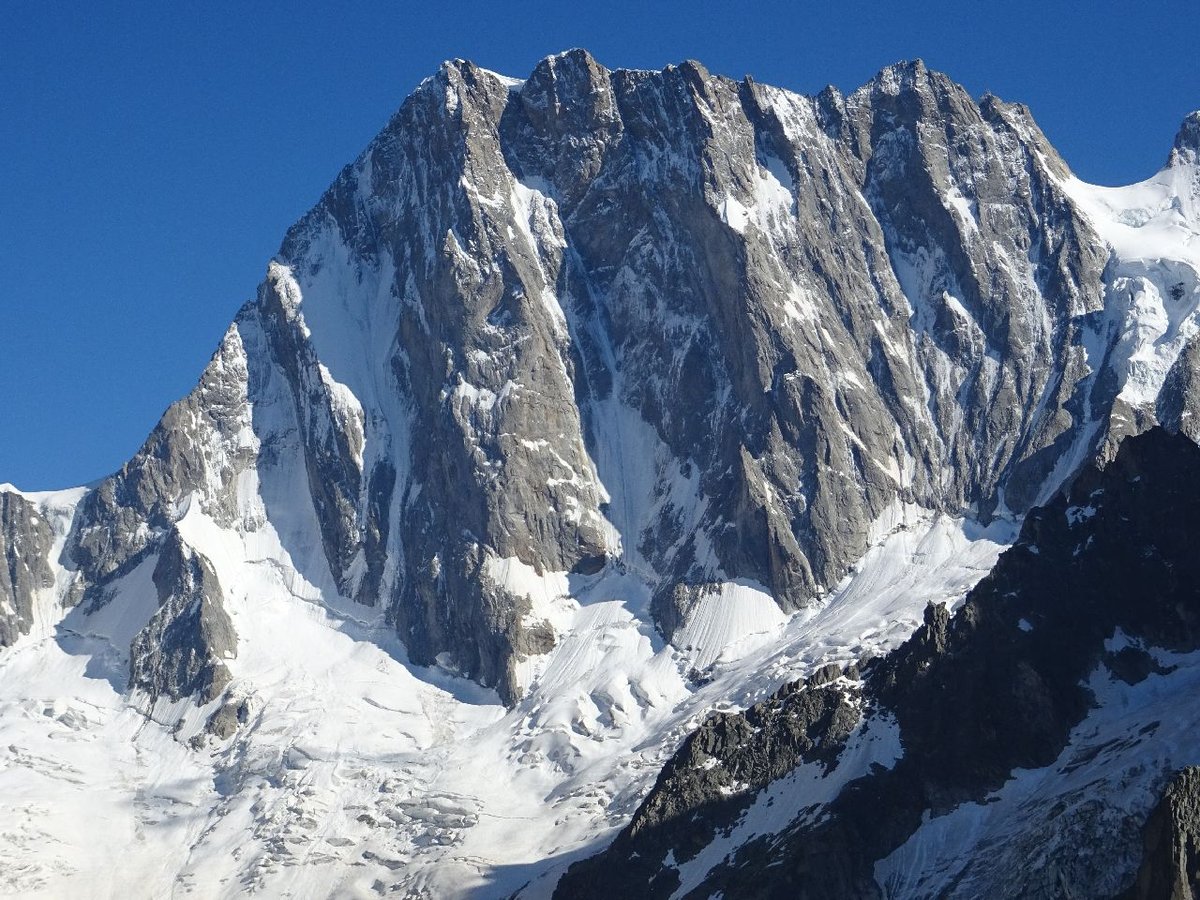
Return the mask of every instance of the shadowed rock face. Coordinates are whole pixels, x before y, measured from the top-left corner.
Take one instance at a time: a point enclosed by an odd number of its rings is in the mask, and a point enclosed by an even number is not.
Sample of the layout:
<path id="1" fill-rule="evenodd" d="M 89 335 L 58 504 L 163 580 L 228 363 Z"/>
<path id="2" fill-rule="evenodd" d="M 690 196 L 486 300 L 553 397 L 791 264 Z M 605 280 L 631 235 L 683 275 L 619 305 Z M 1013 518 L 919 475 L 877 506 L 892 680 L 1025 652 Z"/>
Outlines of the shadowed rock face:
<path id="1" fill-rule="evenodd" d="M 1160 802 L 1146 823 L 1144 835 L 1144 857 L 1134 886 L 1123 897 L 1139 900 L 1190 900 L 1200 894 L 1200 768 L 1188 767 L 1180 772 L 1168 786 Z"/>
<path id="2" fill-rule="evenodd" d="M 595 890 L 632 889 L 642 882 L 650 883 L 653 896 L 669 896 L 680 884 L 674 867 L 660 865 L 667 856 L 684 862 L 702 851 L 717 834 L 734 826 L 747 809 L 750 796 L 807 761 L 832 767 L 860 720 L 861 692 L 855 669 L 843 680 L 841 667 L 829 666 L 804 681 L 785 685 L 772 698 L 741 713 L 713 715 L 691 734 L 661 772 L 651 793 L 603 856 L 572 868 L 561 889 L 562 896 L 589 895 L 589 873 L 614 861 L 636 860 L 625 874 L 615 877 L 603 876 Z"/>
<path id="3" fill-rule="evenodd" d="M 1194 440 L 1200 440 L 1200 340 L 1193 339 L 1184 349 L 1168 373 L 1157 403 L 1157 415 L 1164 427 L 1186 434 Z"/>
<path id="4" fill-rule="evenodd" d="M 1138 855 L 1137 807 L 1124 811 L 1117 784 L 1093 781 L 1085 798 L 1053 804 L 1056 782 L 1103 753 L 1116 771 L 1121 753 L 1136 754 L 1162 723 L 1136 721 L 1069 764 L 1060 761 L 1073 731 L 1099 703 L 1091 685 L 1109 681 L 1132 685 L 1176 671 L 1158 661 L 1162 651 L 1180 655 L 1200 649 L 1200 561 L 1193 549 L 1200 530 L 1200 449 L 1188 439 L 1157 429 L 1125 441 L 1108 467 L 1085 469 L 1066 492 L 1028 514 L 1019 539 L 952 618 L 944 607 L 929 606 L 924 626 L 901 648 L 839 678 L 824 672 L 743 713 L 712 718 L 685 742 L 631 822 L 604 854 L 574 866 L 560 883 L 556 897 L 665 896 L 682 887 L 686 896 L 789 897 L 955 896 L 1042 897 L 1113 895 L 1133 881 Z M 1023 769 L 1048 771 L 1018 827 L 995 843 L 965 844 L 946 881 L 879 882 L 879 864 L 939 817 L 972 803 L 1005 803 L 999 790 Z M 1184 896 L 1195 876 L 1192 780 L 1189 775 L 1171 787 L 1147 827 L 1146 854 L 1136 896 Z M 703 879 L 682 884 L 682 872 L 705 848 L 736 832 L 743 817 L 767 795 L 798 813 L 764 837 L 748 831 L 710 860 Z M 893 724 L 899 729 L 896 757 L 863 763 L 862 738 Z M 1132 767 L 1130 793 L 1161 791 L 1160 774 L 1145 765 Z M 824 771 L 810 779 L 778 780 L 804 765 Z M 936 843 L 920 865 L 936 863 Z"/>
<path id="5" fill-rule="evenodd" d="M 193 394 L 171 407 L 137 456 L 85 498 L 65 557 L 77 574 L 66 602 L 98 597 L 156 550 L 193 507 L 222 530 L 251 536 L 273 528 L 310 583 L 385 612 L 417 664 L 440 663 L 516 699 L 515 664 L 556 639 L 521 589 L 490 576 L 496 562 L 513 559 L 537 574 L 624 565 L 650 584 L 657 626 L 670 638 L 711 585 L 737 578 L 762 584 L 787 611 L 812 603 L 866 550 L 870 527 L 897 499 L 979 518 L 1026 511 L 1110 439 L 1110 417 L 1119 406 L 1117 435 L 1153 424 L 1154 410 L 1131 410 L 1116 400 L 1124 372 L 1088 362 L 1085 341 L 1104 349 L 1120 336 L 1102 329 L 1108 251 L 1062 189 L 1067 170 L 1023 107 L 971 96 L 919 62 L 894 65 L 848 97 L 830 89 L 815 98 L 715 76 L 693 61 L 656 72 L 608 71 L 582 50 L 546 59 L 521 83 L 455 60 L 420 85 L 379 135 L 287 236 L 256 298 L 241 311 Z"/>

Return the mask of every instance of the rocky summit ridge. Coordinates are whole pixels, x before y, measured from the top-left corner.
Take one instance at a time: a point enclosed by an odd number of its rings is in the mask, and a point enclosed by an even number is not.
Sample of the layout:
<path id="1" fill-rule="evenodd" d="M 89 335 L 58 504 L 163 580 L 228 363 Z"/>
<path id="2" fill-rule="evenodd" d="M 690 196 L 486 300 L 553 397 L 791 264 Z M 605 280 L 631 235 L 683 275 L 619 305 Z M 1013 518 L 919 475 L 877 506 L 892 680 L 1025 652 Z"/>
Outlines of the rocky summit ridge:
<path id="1" fill-rule="evenodd" d="M 950 520 L 977 531 L 1018 521 L 1093 460 L 1110 461 L 1122 439 L 1160 424 L 1195 437 L 1200 180 L 1194 114 L 1185 121 L 1163 170 L 1141 185 L 1102 189 L 1077 181 L 1023 106 L 971 95 L 919 61 L 891 65 L 849 96 L 830 88 L 813 97 L 714 75 L 694 61 L 656 71 L 607 70 L 581 49 L 546 58 L 522 81 L 456 59 L 425 80 L 285 239 L 254 299 L 241 308 L 193 392 L 170 408 L 140 450 L 121 470 L 88 489 L 40 495 L 0 490 L 0 661 L 42 640 L 72 648 L 131 705 L 196 746 L 245 747 L 270 700 L 271 673 L 289 656 L 289 632 L 265 628 L 262 610 L 302 603 L 430 685 L 473 683 L 493 690 L 533 743 L 554 732 L 556 748 L 523 751 L 577 776 L 581 734 L 597 740 L 633 715 L 665 754 L 681 736 L 658 720 L 779 629 L 827 610 L 888 533 Z M 637 676 L 589 688 L 556 673 L 604 602 L 630 626 L 617 643 L 671 673 L 659 698 Z M 643 783 L 629 776 L 596 828 L 622 825 Z M 580 691 L 579 709 L 560 721 L 546 712 L 551 690 Z"/>

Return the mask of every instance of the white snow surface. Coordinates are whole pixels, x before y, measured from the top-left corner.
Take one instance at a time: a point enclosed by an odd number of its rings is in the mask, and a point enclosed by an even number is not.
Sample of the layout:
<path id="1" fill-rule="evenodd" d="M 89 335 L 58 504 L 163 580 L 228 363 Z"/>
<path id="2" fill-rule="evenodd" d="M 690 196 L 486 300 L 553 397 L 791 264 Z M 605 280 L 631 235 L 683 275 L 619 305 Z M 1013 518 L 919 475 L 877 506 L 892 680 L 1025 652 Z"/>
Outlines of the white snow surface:
<path id="1" fill-rule="evenodd" d="M 263 485 L 253 471 L 244 474 L 238 497 L 253 528 L 220 528 L 192 501 L 179 527 L 184 539 L 211 559 L 240 640 L 229 695 L 249 700 L 250 719 L 231 740 L 190 746 L 212 708 L 158 703 L 127 693 L 128 640 L 154 611 L 153 556 L 120 581 L 116 596 L 96 613 L 62 612 L 0 656 L 0 895 L 229 897 L 253 887 L 272 897 L 375 896 L 378 889 L 441 897 L 546 896 L 571 860 L 596 852 L 627 821 L 667 757 L 710 709 L 748 705 L 820 665 L 884 651 L 908 636 L 929 600 L 954 602 L 989 569 L 1011 534 L 1003 525 L 984 532 L 968 523 L 897 504 L 878 524 L 875 547 L 820 607 L 786 618 L 756 585 L 732 581 L 713 589 L 721 603 L 699 604 L 676 647 L 664 643 L 647 620 L 648 589 L 636 573 L 613 570 L 589 578 L 536 572 L 515 560 L 489 559 L 487 576 L 534 599 L 531 615 L 550 621 L 559 637 L 554 650 L 527 663 L 528 693 L 515 709 L 505 710 L 494 694 L 445 671 L 412 666 L 381 613 L 339 599 L 317 562 L 320 550 L 311 507 L 287 482 L 303 476 L 298 458 Z"/>
<path id="2" fill-rule="evenodd" d="M 1169 370 L 1183 348 L 1200 330 L 1196 312 L 1200 309 L 1200 168 L 1190 157 L 1175 159 L 1149 180 L 1125 187 L 1105 187 L 1088 184 L 1072 176 L 1061 185 L 1113 252 L 1106 273 L 1106 295 L 1102 330 L 1088 346 L 1088 365 L 1094 370 L 1100 369 L 1108 338 L 1117 338 L 1110 364 L 1120 380 L 1122 397 L 1135 407 L 1152 407 Z"/>

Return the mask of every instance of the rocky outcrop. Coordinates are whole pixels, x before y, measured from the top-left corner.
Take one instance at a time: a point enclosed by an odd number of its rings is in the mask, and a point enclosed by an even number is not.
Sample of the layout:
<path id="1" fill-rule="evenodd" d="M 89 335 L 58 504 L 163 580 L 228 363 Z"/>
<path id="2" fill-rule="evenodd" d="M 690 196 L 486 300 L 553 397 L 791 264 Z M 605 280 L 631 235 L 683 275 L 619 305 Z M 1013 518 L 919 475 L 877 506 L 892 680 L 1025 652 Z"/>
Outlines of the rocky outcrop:
<path id="1" fill-rule="evenodd" d="M 236 495 L 238 474 L 255 466 L 257 450 L 250 427 L 247 363 L 237 327 L 229 330 L 192 393 L 169 408 L 137 454 L 113 475 L 88 492 L 82 500 L 66 554 L 76 572 L 67 603 L 88 606 L 103 602 L 108 587 L 156 550 L 188 508 L 192 497 L 217 524 L 232 529 L 241 524 Z"/>
<path id="2" fill-rule="evenodd" d="M 1200 109 L 1187 115 L 1176 135 L 1168 161 L 1168 166 L 1194 164 L 1200 159 Z"/>
<path id="3" fill-rule="evenodd" d="M 176 532 L 172 532 L 161 547 L 152 580 L 159 596 L 159 609 L 134 638 L 130 650 L 130 686 L 147 694 L 152 701 L 164 698 L 175 700 L 191 697 L 202 705 L 218 698 L 230 681 L 230 673 L 223 661 L 237 656 L 237 636 L 224 606 L 221 588 L 210 562 L 202 555 L 188 547 Z"/>
<path id="4" fill-rule="evenodd" d="M 1191 548 L 1200 529 L 1200 449 L 1187 438 L 1156 429 L 1125 441 L 1108 467 L 1087 469 L 1054 501 L 1029 513 L 1019 539 L 952 617 L 944 607 L 930 606 L 923 627 L 901 648 L 864 666 L 863 682 L 833 682 L 843 704 L 862 704 L 861 729 L 894 717 L 902 747 L 900 758 L 865 767 L 845 750 L 848 723 L 823 722 L 807 747 L 781 742 L 776 728 L 755 726 L 778 701 L 712 720 L 684 744 L 630 824 L 603 855 L 571 867 L 556 897 L 613 896 L 653 882 L 648 896 L 667 896 L 680 888 L 680 872 L 715 841 L 737 833 L 741 814 L 758 800 L 756 778 L 732 814 L 712 802 L 712 767 L 693 747 L 712 731 L 735 736 L 719 748 L 718 763 L 740 759 L 739 770 L 773 773 L 804 763 L 820 763 L 839 778 L 834 789 L 795 782 L 791 803 L 803 813 L 765 836 L 749 828 L 683 888 L 686 896 L 792 897 L 951 896 L 1037 897 L 1102 896 L 1133 879 L 1135 830 L 1109 827 L 1105 815 L 1092 808 L 1030 809 L 1021 813 L 1022 829 L 1036 836 L 1037 856 L 1017 864 L 1023 834 L 1006 833 L 1001 846 L 963 845 L 945 882 L 909 872 L 903 885 L 877 879 L 877 867 L 931 821 L 966 805 L 1002 801 L 995 793 L 1020 770 L 1050 770 L 1037 796 L 1053 796 L 1053 779 L 1066 777 L 1073 766 L 1058 762 L 1074 730 L 1098 703 L 1089 678 L 1098 671 L 1129 685 L 1174 671 L 1157 663 L 1156 652 L 1189 653 L 1200 649 L 1200 564 Z M 1152 823 L 1156 872 L 1175 872 L 1187 854 L 1163 848 L 1163 816 L 1187 816 L 1185 789 L 1176 787 Z M 1136 721 L 1090 753 L 1133 752 L 1160 724 Z M 815 703 L 829 675 L 789 689 Z M 1151 787 L 1156 775 L 1140 765 L 1134 775 Z M 1105 805 L 1103 792 L 1089 801 Z M 1089 759 L 1080 752 L 1075 768 Z"/>
<path id="5" fill-rule="evenodd" d="M 205 725 L 205 732 L 220 740 L 226 740 L 236 733 L 239 727 L 248 723 L 250 716 L 250 706 L 248 700 L 244 698 L 230 698 L 211 714 Z"/>
<path id="6" fill-rule="evenodd" d="M 660 773 L 649 796 L 598 864 L 606 865 L 608 859 L 627 855 L 638 861 L 626 874 L 630 884 L 646 880 L 654 894 L 669 894 L 679 886 L 676 868 L 660 863 L 669 856 L 680 861 L 690 859 L 739 820 L 751 804 L 756 792 L 808 761 L 832 768 L 860 720 L 861 698 L 854 669 L 844 675 L 839 666 L 829 666 L 803 682 L 785 685 L 772 698 L 743 712 L 714 715 L 693 732 Z M 570 872 L 575 881 L 588 879 L 586 862 Z"/>
<path id="7" fill-rule="evenodd" d="M 1190 767 L 1181 771 L 1167 787 L 1160 802 L 1146 823 L 1144 834 L 1144 857 L 1133 888 L 1123 896 L 1132 900 L 1192 900 L 1200 893 L 1200 768 Z"/>
<path id="8" fill-rule="evenodd" d="M 55 580 L 50 558 L 54 537 L 50 523 L 36 505 L 16 492 L 0 489 L 0 648 L 11 645 L 18 637 L 29 632 L 32 625 L 37 593 L 54 588 Z"/>

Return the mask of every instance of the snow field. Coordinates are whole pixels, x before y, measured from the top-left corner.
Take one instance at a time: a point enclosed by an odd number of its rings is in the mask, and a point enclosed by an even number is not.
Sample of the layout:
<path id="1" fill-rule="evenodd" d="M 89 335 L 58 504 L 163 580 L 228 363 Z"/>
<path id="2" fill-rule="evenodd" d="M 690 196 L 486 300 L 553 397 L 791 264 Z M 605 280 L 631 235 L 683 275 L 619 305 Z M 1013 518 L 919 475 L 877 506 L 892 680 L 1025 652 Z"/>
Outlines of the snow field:
<path id="1" fill-rule="evenodd" d="M 154 885 L 156 896 L 187 888 L 197 897 L 230 897 L 250 887 L 293 897 L 368 896 L 392 887 L 439 896 L 506 896 L 530 883 L 523 896 L 542 896 L 574 857 L 594 850 L 626 822 L 669 754 L 708 710 L 723 704 L 746 705 L 829 660 L 845 661 L 895 645 L 919 621 L 925 600 L 953 601 L 987 570 L 1002 546 L 999 534 L 968 536 L 961 522 L 899 507 L 880 525 L 877 545 L 821 608 L 786 619 L 753 585 L 725 583 L 685 626 L 685 650 L 663 643 L 645 618 L 648 590 L 637 575 L 611 570 L 589 579 L 535 573 L 513 560 L 490 560 L 490 575 L 534 598 L 534 614 L 553 622 L 559 644 L 530 667 L 530 691 L 514 710 L 505 710 L 492 693 L 443 671 L 412 666 L 385 622 L 325 604 L 331 586 L 306 581 L 296 553 L 317 552 L 315 532 L 296 538 L 311 510 L 292 509 L 291 536 L 281 539 L 272 522 L 252 532 L 221 529 L 193 502 L 179 526 L 186 540 L 211 559 L 240 640 L 229 694 L 248 699 L 250 719 L 230 741 L 189 748 L 210 709 L 156 708 L 150 721 L 124 693 L 128 638 L 154 610 L 151 558 L 122 581 L 119 595 L 93 617 L 72 612 L 49 633 L 25 639 L 0 661 L 0 808 L 3 892 L 59 895 L 88 886 L 92 896 L 117 896 L 137 885 Z M 687 677 L 700 662 L 712 680 L 698 686 Z M 248 478 L 250 504 L 268 487 Z"/>

